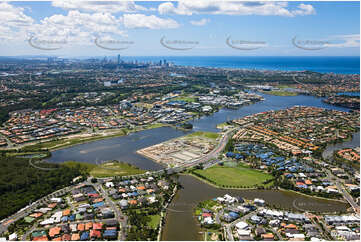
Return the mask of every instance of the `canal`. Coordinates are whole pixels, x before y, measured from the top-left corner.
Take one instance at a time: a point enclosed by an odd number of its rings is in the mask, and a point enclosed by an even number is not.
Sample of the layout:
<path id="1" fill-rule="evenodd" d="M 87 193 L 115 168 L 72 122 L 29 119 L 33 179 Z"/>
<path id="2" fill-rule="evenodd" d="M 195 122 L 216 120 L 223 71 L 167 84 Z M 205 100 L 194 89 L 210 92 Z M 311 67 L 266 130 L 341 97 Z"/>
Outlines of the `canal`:
<path id="1" fill-rule="evenodd" d="M 83 162 L 90 162 L 95 163 L 108 160 L 118 160 L 132 164 L 142 169 L 153 170 L 158 170 L 164 168 L 159 164 L 154 162 L 136 153 L 137 150 L 163 142 L 170 139 L 179 137 L 187 134 L 187 132 L 167 127 L 153 129 L 136 132 L 129 135 L 90 142 L 54 151 L 48 161 L 53 162 L 62 162 L 72 160 Z M 211 115 L 202 117 L 192 121 L 193 127 L 193 131 L 201 131 L 218 132 L 217 125 L 226 121 L 265 111 L 282 109 L 291 107 L 295 105 L 313 106 L 344 111 L 349 111 L 346 108 L 338 107 L 323 103 L 321 98 L 303 95 L 284 97 L 261 94 L 266 100 L 254 104 L 241 107 L 238 109 L 223 109 Z"/>
<path id="2" fill-rule="evenodd" d="M 219 189 L 204 183 L 193 177 L 189 176 L 180 176 L 180 182 L 184 188 L 179 191 L 170 205 L 166 217 L 166 223 L 162 235 L 162 240 L 201 240 L 196 220 L 193 216 L 193 208 L 201 201 L 209 199 L 226 194 L 241 196 L 247 199 L 261 198 L 271 205 L 275 205 L 287 209 L 294 210 L 297 208 L 313 211 L 325 212 L 346 211 L 348 204 L 336 201 L 314 198 L 291 192 L 268 190 L 235 190 Z M 136 153 L 137 150 L 175 138 L 185 135 L 190 132 L 178 130 L 168 127 L 140 131 L 129 135 L 86 143 L 54 151 L 48 161 L 53 162 L 62 162 L 70 160 L 95 163 L 113 159 L 129 163 L 144 169 L 151 170 L 158 170 L 164 168 L 159 164 L 154 162 Z M 211 115 L 202 117 L 192 121 L 193 127 L 193 131 L 203 131 L 218 132 L 217 125 L 226 121 L 265 111 L 282 109 L 291 107 L 295 105 L 313 106 L 344 111 L 349 111 L 345 108 L 333 106 L 322 102 L 321 98 L 303 95 L 288 97 L 275 96 L 262 94 L 266 100 L 254 104 L 242 107 L 236 110 L 223 109 Z M 356 142 L 359 137 L 359 132 L 354 138 L 352 142 Z"/>
<path id="3" fill-rule="evenodd" d="M 353 148 L 360 147 L 360 132 L 358 132 L 354 134 L 351 140 L 335 144 L 328 145 L 324 151 L 323 150 L 322 156 L 324 159 L 328 159 L 332 158 L 333 154 L 334 151 L 346 148 Z"/>
<path id="4" fill-rule="evenodd" d="M 326 212 L 345 211 L 350 206 L 346 203 L 324 199 L 320 199 L 302 195 L 294 192 L 269 190 L 242 190 L 220 189 L 207 184 L 190 175 L 181 175 L 179 179 L 180 183 L 183 187 L 177 194 L 169 206 L 168 209 L 162 235 L 162 240 L 173 240 L 187 241 L 202 240 L 200 233 L 200 228 L 193 214 L 193 210 L 199 202 L 228 194 L 234 196 L 240 196 L 246 199 L 260 198 L 265 200 L 267 204 L 295 211 L 298 209 L 310 211 Z"/>

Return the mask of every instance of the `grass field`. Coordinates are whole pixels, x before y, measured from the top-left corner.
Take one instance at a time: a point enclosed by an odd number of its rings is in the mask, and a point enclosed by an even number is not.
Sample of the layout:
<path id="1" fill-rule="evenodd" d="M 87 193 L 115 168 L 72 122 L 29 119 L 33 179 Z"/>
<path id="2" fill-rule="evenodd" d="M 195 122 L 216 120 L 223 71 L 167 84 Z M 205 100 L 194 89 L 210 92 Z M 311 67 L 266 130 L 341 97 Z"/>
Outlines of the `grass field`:
<path id="1" fill-rule="evenodd" d="M 130 175 L 141 174 L 145 172 L 145 171 L 138 168 L 127 163 L 119 162 L 115 161 L 113 162 L 109 162 L 98 165 L 90 163 L 82 162 L 71 161 L 67 161 L 62 164 L 66 166 L 80 169 L 84 174 L 87 173 L 94 177 L 99 178 L 109 177 L 116 176 L 125 176 Z"/>
<path id="2" fill-rule="evenodd" d="M 151 220 L 148 223 L 148 225 L 154 229 L 156 229 L 158 226 L 160 222 L 160 217 L 161 219 L 160 215 L 156 214 L 157 215 L 151 215 L 149 216 Z"/>
<path id="3" fill-rule="evenodd" d="M 195 132 L 191 134 L 187 135 L 190 137 L 195 137 L 195 136 L 208 138 L 211 139 L 217 139 L 219 136 L 219 134 L 211 132 L 208 132 L 199 131 Z"/>
<path id="4" fill-rule="evenodd" d="M 171 100 L 175 100 L 189 102 L 196 102 L 196 98 L 189 96 L 181 96 L 177 97 Z"/>
<path id="5" fill-rule="evenodd" d="M 130 175 L 141 174 L 146 172 L 136 167 L 126 163 L 110 162 L 109 162 L 99 165 L 98 165 L 91 170 L 90 173 L 91 176 L 99 178 L 115 176 L 125 176 Z"/>
<path id="6" fill-rule="evenodd" d="M 295 92 L 284 91 L 280 90 L 281 91 L 264 91 L 265 94 L 268 94 L 278 96 L 295 96 L 299 95 Z"/>
<path id="7" fill-rule="evenodd" d="M 258 185 L 268 186 L 272 184 L 270 183 L 266 185 L 262 184 L 265 181 L 273 178 L 273 176 L 253 169 L 242 166 L 232 167 L 223 167 L 218 165 L 204 170 L 195 170 L 194 173 L 205 177 L 213 183 L 218 186 L 248 187 L 252 187 Z"/>

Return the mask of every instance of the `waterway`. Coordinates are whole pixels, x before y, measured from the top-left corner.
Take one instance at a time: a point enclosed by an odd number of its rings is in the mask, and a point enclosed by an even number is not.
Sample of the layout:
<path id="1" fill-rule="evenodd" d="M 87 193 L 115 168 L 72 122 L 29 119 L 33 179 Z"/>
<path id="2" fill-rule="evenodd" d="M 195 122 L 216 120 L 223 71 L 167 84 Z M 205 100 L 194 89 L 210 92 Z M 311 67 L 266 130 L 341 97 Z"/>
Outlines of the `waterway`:
<path id="1" fill-rule="evenodd" d="M 247 199 L 261 198 L 266 200 L 270 204 L 280 206 L 286 209 L 294 209 L 298 208 L 323 212 L 346 211 L 348 204 L 340 202 L 314 198 L 290 192 L 267 190 L 262 191 L 258 190 L 228 190 L 216 188 L 204 183 L 193 177 L 189 176 L 181 176 L 180 181 L 184 188 L 178 192 L 175 198 L 170 205 L 167 215 L 162 237 L 163 240 L 201 240 L 197 224 L 195 219 L 192 215 L 192 210 L 200 201 L 209 199 L 226 194 L 241 196 Z M 132 164 L 143 169 L 152 170 L 158 170 L 164 168 L 159 164 L 154 162 L 136 153 L 137 150 L 174 138 L 185 135 L 190 132 L 178 130 L 168 127 L 160 128 L 136 132 L 129 135 L 86 143 L 54 151 L 48 160 L 52 162 L 61 162 L 72 160 L 97 163 L 103 161 L 114 159 Z M 199 119 L 192 120 L 193 127 L 193 131 L 203 131 L 218 132 L 217 125 L 226 121 L 265 111 L 282 109 L 291 107 L 295 105 L 313 106 L 344 111 L 348 111 L 347 108 L 333 106 L 322 102 L 322 98 L 302 95 L 289 97 L 284 97 L 261 94 L 266 100 L 250 105 L 241 107 L 237 110 L 223 109 L 209 116 L 204 116 Z M 355 143 L 358 137 L 354 137 Z"/>
<path id="2" fill-rule="evenodd" d="M 137 150 L 163 142 L 167 140 L 185 135 L 187 132 L 167 127 L 160 128 L 136 132 L 129 135 L 90 142 L 54 151 L 48 161 L 55 162 L 62 162 L 72 160 L 84 162 L 90 162 L 94 163 L 109 160 L 117 160 L 129 163 L 137 166 L 142 169 L 153 170 L 162 169 L 161 165 L 136 153 Z M 265 111 L 282 109 L 291 107 L 295 105 L 313 106 L 344 111 L 348 111 L 347 108 L 333 106 L 322 102 L 322 98 L 302 95 L 288 97 L 274 96 L 265 94 L 261 94 L 266 100 L 242 107 L 238 109 L 222 109 L 214 114 L 196 119 L 191 122 L 193 125 L 193 131 L 201 131 L 218 132 L 217 125 L 226 121 Z"/>
<path id="3" fill-rule="evenodd" d="M 324 159 L 328 159 L 332 158 L 333 154 L 334 151 L 346 148 L 353 148 L 360 147 L 360 132 L 358 132 L 354 134 L 351 140 L 340 143 L 328 145 L 324 151 L 323 150 L 322 156 Z"/>
<path id="4" fill-rule="evenodd" d="M 179 180 L 184 189 L 179 190 L 177 194 L 169 206 L 167 211 L 166 220 L 162 235 L 162 240 L 172 240 L 185 241 L 202 240 L 199 227 L 196 219 L 193 214 L 193 210 L 199 202 L 228 194 L 234 196 L 241 196 L 242 198 L 249 199 L 260 198 L 265 200 L 270 205 L 278 206 L 288 210 L 298 211 L 296 210 L 298 209 L 310 211 L 327 212 L 344 211 L 350 206 L 346 203 L 335 201 L 315 198 L 287 191 L 263 190 L 233 190 L 216 188 L 201 181 L 194 177 L 187 175 L 181 175 Z"/>

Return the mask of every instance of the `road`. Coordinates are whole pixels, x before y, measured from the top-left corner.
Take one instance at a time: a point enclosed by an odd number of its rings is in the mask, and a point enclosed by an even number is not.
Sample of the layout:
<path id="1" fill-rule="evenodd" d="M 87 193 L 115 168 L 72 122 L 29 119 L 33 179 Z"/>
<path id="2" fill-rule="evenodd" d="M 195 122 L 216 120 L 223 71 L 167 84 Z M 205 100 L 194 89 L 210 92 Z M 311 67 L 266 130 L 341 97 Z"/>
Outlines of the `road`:
<path id="1" fill-rule="evenodd" d="M 223 135 L 215 149 L 212 150 L 212 151 L 200 158 L 198 158 L 184 165 L 179 167 L 171 168 L 166 169 L 168 173 L 180 172 L 190 168 L 206 162 L 213 159 L 218 158 L 218 155 L 222 152 L 226 145 L 232 133 L 236 128 L 229 130 L 225 133 Z M 63 194 L 70 191 L 72 188 L 72 186 L 67 187 L 52 193 L 37 201 L 7 218 L 1 221 L 0 230 L 0 234 L 7 231 L 8 226 L 19 219 L 24 217 L 30 213 L 33 210 L 41 203 L 50 198 L 60 194 L 61 193 Z M 116 213 L 118 221 L 123 221 L 120 218 L 121 216 L 121 211 L 117 207 L 115 203 L 109 198 L 103 188 L 98 186 L 98 191 L 102 191 L 106 199 Z M 158 170 L 160 171 L 148 172 L 147 171 L 146 175 L 158 174 L 164 172 L 164 170 Z M 146 174 L 138 174 L 140 175 L 126 176 L 129 178 L 141 177 Z M 126 227 L 126 222 L 122 222 L 122 224 Z M 95 185 L 87 182 L 90 185 Z M 124 238 L 120 240 L 125 240 L 125 236 Z"/>
<path id="2" fill-rule="evenodd" d="M 355 202 L 353 198 L 346 190 L 343 186 L 342 183 L 339 178 L 333 175 L 330 170 L 327 169 L 326 171 L 328 175 L 327 177 L 331 180 L 334 180 L 337 188 L 342 194 L 345 200 L 351 205 L 353 209 L 356 214 L 360 214 L 360 209 L 359 205 Z"/>
<path id="3" fill-rule="evenodd" d="M 118 237 L 119 240 L 124 241 L 126 240 L 126 232 L 127 220 L 125 215 L 123 215 L 120 209 L 113 200 L 109 197 L 107 193 L 101 185 L 97 183 L 98 184 L 92 184 L 101 196 L 105 198 L 105 201 L 108 206 L 110 205 L 115 213 L 115 217 L 116 219 L 120 224 L 121 229 L 120 234 Z M 91 180 L 91 178 L 88 179 Z"/>
<path id="4" fill-rule="evenodd" d="M 9 226 L 16 221 L 26 216 L 31 212 L 40 204 L 45 201 L 49 200 L 50 198 L 55 197 L 59 195 L 64 194 L 68 192 L 72 189 L 72 185 L 68 187 L 64 188 L 54 192 L 40 199 L 24 208 L 20 210 L 16 213 L 5 219 L 1 221 L 0 230 L 0 234 L 6 231 Z"/>
<path id="5" fill-rule="evenodd" d="M 228 224 L 223 224 L 221 225 L 225 227 L 227 237 L 226 240 L 229 241 L 234 241 L 234 239 L 232 231 L 232 227 L 234 227 L 236 223 L 243 221 L 244 223 L 248 219 L 254 215 L 259 211 L 257 210 L 254 211 L 249 213 L 244 216 L 240 217 L 242 218 L 237 219 L 234 221 Z"/>

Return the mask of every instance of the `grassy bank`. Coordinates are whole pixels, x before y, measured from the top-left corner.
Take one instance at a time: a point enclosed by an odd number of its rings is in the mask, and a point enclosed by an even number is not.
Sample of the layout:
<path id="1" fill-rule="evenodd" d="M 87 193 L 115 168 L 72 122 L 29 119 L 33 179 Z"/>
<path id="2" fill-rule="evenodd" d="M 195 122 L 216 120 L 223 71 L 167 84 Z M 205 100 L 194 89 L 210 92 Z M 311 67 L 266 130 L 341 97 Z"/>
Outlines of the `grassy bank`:
<path id="1" fill-rule="evenodd" d="M 254 170 L 244 166 L 239 165 L 236 167 L 226 167 L 217 165 L 212 167 L 205 170 L 197 170 L 193 171 L 193 174 L 207 180 L 215 185 L 219 187 L 228 187 L 245 188 L 249 187 L 262 186 L 267 187 L 273 184 L 271 182 L 265 185 L 264 182 L 273 178 L 273 176 L 269 174 L 260 171 Z"/>
<path id="2" fill-rule="evenodd" d="M 263 93 L 271 95 L 280 96 L 295 96 L 299 95 L 295 92 L 293 92 L 278 90 L 280 91 L 263 91 Z"/>
<path id="3" fill-rule="evenodd" d="M 166 125 L 158 123 L 154 124 L 151 124 L 144 127 L 138 128 L 132 130 L 126 129 L 122 129 L 116 130 L 113 132 L 109 132 L 109 135 L 105 132 L 101 134 L 94 134 L 93 136 L 85 137 L 69 138 L 65 137 L 57 140 L 53 140 L 39 143 L 31 144 L 25 146 L 20 149 L 22 151 L 27 151 L 40 150 L 42 149 L 51 151 L 68 147 L 75 145 L 94 141 L 111 138 L 122 136 L 134 132 L 151 129 L 158 128 L 166 126 Z"/>
<path id="4" fill-rule="evenodd" d="M 63 165 L 71 168 L 75 168 L 94 177 L 99 178 L 111 177 L 118 176 L 125 176 L 145 173 L 146 171 L 139 169 L 139 168 L 127 163 L 115 161 L 110 161 L 99 165 L 90 163 L 72 161 L 68 161 L 63 163 Z"/>
<path id="5" fill-rule="evenodd" d="M 220 136 L 219 135 L 218 133 L 208 132 L 199 131 L 195 132 L 191 134 L 187 135 L 190 137 L 203 137 L 211 139 L 216 139 Z"/>

